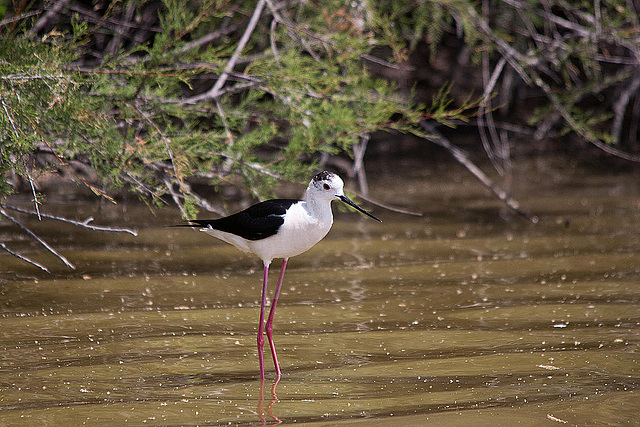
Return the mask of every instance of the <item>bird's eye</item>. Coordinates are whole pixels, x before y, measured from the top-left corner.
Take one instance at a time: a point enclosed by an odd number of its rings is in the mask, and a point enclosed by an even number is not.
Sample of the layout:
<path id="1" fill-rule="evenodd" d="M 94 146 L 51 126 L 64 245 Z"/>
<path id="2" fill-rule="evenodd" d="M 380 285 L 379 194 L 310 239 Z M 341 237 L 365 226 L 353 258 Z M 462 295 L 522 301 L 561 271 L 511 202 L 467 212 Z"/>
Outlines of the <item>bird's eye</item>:
<path id="1" fill-rule="evenodd" d="M 323 187 L 325 190 L 329 190 L 330 188 L 330 187 L 326 182 L 323 186 Z"/>

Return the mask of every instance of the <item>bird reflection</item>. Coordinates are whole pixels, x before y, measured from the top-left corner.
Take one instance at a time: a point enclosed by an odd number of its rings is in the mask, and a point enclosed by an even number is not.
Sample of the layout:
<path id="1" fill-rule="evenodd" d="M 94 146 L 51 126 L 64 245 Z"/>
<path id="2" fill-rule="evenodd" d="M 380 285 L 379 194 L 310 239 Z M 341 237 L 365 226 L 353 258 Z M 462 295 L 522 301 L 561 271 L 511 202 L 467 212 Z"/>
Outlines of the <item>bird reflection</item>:
<path id="1" fill-rule="evenodd" d="M 264 408 L 264 393 L 265 381 L 263 378 L 260 383 L 259 394 L 259 399 L 257 407 L 257 413 L 260 419 L 262 426 L 273 425 L 278 425 L 283 422 L 273 414 L 273 406 L 278 400 L 276 393 L 276 387 L 279 381 L 280 377 L 279 375 L 275 380 L 271 388 L 271 394 L 272 398 L 268 405 Z"/>

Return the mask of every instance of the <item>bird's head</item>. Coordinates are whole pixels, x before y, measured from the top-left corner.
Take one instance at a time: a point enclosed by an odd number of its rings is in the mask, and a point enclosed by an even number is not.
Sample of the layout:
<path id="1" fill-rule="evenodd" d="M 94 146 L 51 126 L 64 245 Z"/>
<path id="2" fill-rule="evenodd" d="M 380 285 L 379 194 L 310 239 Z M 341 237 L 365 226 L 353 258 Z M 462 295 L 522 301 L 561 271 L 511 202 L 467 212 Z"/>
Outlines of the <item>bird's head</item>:
<path id="1" fill-rule="evenodd" d="M 331 172 L 324 171 L 315 175 L 309 184 L 307 191 L 309 197 L 331 201 L 332 200 L 337 199 L 349 205 L 368 216 L 380 222 L 382 221 L 371 214 L 349 199 L 344 193 L 344 183 L 339 176 Z"/>

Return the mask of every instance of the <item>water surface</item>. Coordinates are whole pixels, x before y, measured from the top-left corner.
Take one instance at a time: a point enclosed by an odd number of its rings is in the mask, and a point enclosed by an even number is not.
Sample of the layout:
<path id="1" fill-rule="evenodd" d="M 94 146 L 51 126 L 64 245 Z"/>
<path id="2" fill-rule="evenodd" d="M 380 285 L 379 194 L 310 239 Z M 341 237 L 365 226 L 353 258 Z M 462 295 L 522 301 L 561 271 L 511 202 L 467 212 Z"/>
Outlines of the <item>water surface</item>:
<path id="1" fill-rule="evenodd" d="M 302 422 L 320 425 L 423 425 L 427 423 L 489 425 L 594 425 L 635 423 L 640 409 L 638 350 L 640 327 L 640 192 L 637 173 L 601 170 L 573 164 L 562 158 L 521 164 L 512 191 L 523 207 L 540 217 L 536 226 L 513 215 L 458 167 L 406 169 L 402 177 L 384 172 L 370 182 L 373 198 L 425 213 L 422 218 L 396 214 L 368 205 L 383 221 L 383 225 L 354 213 L 339 213 L 328 237 L 309 252 L 290 260 L 276 317 L 275 338 L 284 375 L 276 385 L 272 363 L 266 353 L 267 381 L 260 385 L 255 344 L 261 283 L 261 262 L 209 237 L 187 229 L 168 229 L 163 226 L 180 220 L 173 209 L 150 215 L 147 208 L 130 202 L 98 209 L 93 203 L 66 201 L 46 207 L 79 219 L 94 215 L 98 223 L 138 227 L 139 236 L 91 232 L 46 221 L 29 221 L 29 225 L 63 252 L 78 268 L 74 273 L 43 252 L 7 223 L 0 227 L 4 242 L 52 268 L 49 276 L 9 256 L 0 254 L 0 425 L 255 425 Z M 275 280 L 279 263 L 274 261 L 271 278 Z"/>

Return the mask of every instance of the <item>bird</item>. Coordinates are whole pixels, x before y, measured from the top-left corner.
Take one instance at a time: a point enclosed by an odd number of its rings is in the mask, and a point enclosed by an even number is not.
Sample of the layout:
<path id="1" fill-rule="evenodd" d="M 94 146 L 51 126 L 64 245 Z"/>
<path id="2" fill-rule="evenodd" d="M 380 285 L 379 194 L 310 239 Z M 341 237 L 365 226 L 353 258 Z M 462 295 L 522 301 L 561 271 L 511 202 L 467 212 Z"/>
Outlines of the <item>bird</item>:
<path id="1" fill-rule="evenodd" d="M 278 381 L 282 373 L 277 357 L 273 336 L 273 322 L 276 308 L 289 258 L 304 253 L 324 238 L 330 230 L 333 223 L 331 204 L 332 200 L 339 200 L 377 221 L 382 222 L 379 218 L 360 207 L 344 194 L 344 181 L 336 174 L 325 170 L 313 176 L 307 187 L 304 200 L 292 199 L 273 199 L 260 202 L 232 215 L 216 219 L 192 220 L 179 226 L 192 227 L 200 227 L 200 230 L 234 246 L 244 252 L 252 253 L 261 259 L 264 267 L 261 305 L 257 339 L 260 378 L 263 382 L 265 377 L 264 358 L 264 335 L 266 331 Z M 265 313 L 269 268 L 273 259 L 283 259 L 267 320 L 265 326 Z"/>

